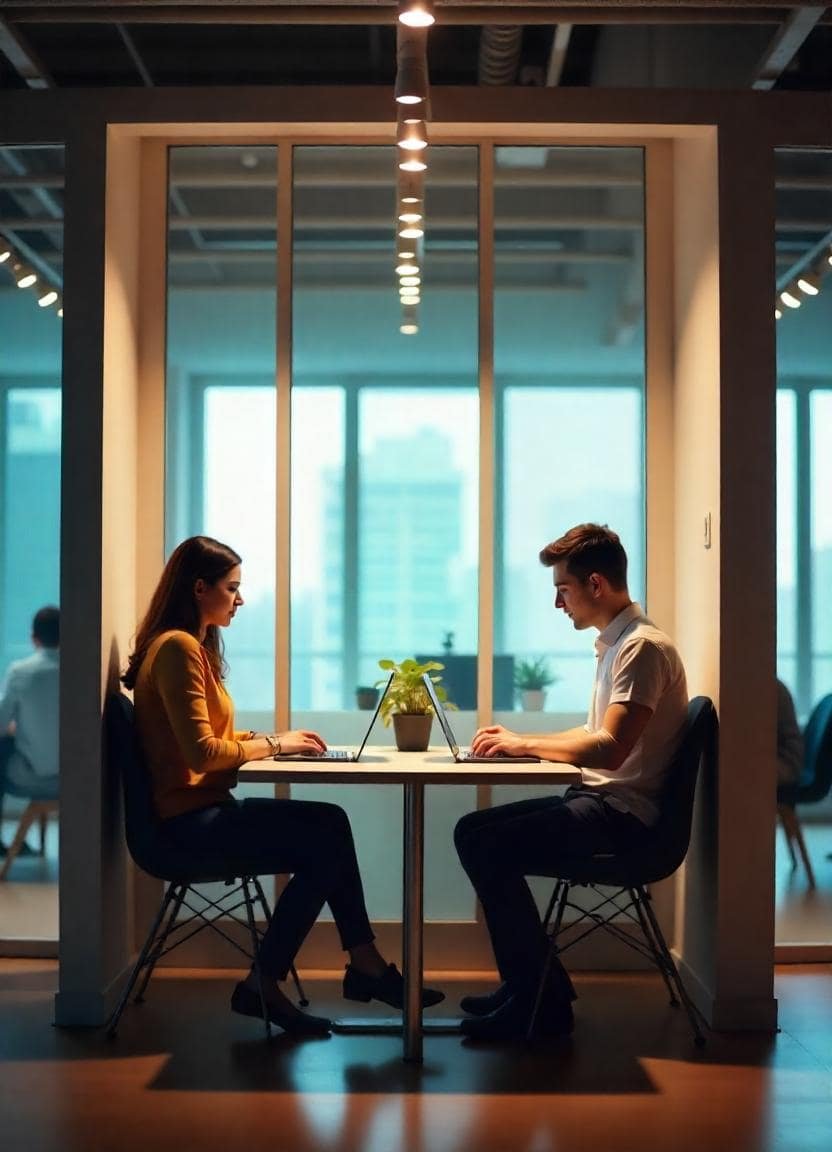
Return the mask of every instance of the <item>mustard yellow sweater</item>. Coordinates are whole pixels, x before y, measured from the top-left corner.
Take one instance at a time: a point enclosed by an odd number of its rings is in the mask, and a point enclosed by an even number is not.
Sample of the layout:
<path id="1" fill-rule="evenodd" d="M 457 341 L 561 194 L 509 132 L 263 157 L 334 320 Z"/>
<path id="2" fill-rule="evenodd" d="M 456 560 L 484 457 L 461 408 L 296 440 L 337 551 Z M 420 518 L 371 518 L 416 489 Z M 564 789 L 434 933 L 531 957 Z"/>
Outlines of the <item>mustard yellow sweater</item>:
<path id="1" fill-rule="evenodd" d="M 151 775 L 155 804 L 160 818 L 165 819 L 232 799 L 229 789 L 236 785 L 238 768 L 245 758 L 240 742 L 247 733 L 234 731 L 234 703 L 212 670 L 208 656 L 197 639 L 189 633 L 177 630 L 163 633 L 152 642 L 139 670 L 134 691 L 135 716 L 140 740 Z"/>

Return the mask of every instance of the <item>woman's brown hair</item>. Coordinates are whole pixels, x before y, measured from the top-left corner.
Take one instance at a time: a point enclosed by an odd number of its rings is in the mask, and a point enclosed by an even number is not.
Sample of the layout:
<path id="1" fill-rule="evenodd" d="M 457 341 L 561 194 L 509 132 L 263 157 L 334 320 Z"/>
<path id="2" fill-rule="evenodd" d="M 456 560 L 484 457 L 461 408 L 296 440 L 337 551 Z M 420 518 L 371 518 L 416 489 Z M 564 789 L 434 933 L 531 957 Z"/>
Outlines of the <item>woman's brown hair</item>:
<path id="1" fill-rule="evenodd" d="M 145 616 L 137 630 L 135 645 L 122 680 L 126 687 L 134 688 L 139 669 L 150 646 L 156 637 L 169 630 L 182 630 L 198 637 L 200 629 L 200 617 L 195 594 L 195 585 L 200 578 L 211 587 L 241 563 L 241 557 L 229 547 L 208 536 L 193 536 L 180 543 L 168 559 Z M 216 675 L 222 679 L 227 672 L 220 629 L 215 625 L 209 625 L 202 643 Z"/>

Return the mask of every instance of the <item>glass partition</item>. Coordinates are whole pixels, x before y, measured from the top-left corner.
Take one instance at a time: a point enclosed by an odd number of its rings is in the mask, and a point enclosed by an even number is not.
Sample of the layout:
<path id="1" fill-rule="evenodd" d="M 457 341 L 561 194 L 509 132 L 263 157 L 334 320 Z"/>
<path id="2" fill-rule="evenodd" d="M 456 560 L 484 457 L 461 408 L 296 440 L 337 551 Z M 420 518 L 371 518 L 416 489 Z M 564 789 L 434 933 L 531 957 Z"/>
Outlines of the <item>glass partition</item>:
<path id="1" fill-rule="evenodd" d="M 794 698 L 799 722 L 804 726 L 819 701 L 832 690 L 832 611 L 829 590 L 832 585 L 832 517 L 829 494 L 832 489 L 832 377 L 829 370 L 832 339 L 832 151 L 783 149 L 775 153 L 777 216 L 775 239 L 776 275 L 774 303 L 777 326 L 777 674 Z M 832 886 L 832 861 L 829 857 L 832 797 L 796 806 L 797 815 L 817 886 L 813 891 L 802 861 L 793 862 L 781 826 L 776 836 L 776 941 L 778 945 L 829 945 L 832 940 L 832 909 L 818 895 Z"/>
<path id="2" fill-rule="evenodd" d="M 35 656 L 31 627 L 38 608 L 59 604 L 60 578 L 61 414 L 64 149 L 55 147 L 0 147 L 0 444 L 0 698 L 6 694 L 11 665 Z M 51 942 L 58 939 L 58 825 L 49 821 L 43 839 L 33 831 L 24 852 L 12 861 L 6 881 L 0 885 L 0 937 L 5 940 Z M 28 798 L 22 790 L 20 795 L 0 794 L 2 855 L 13 839 Z M 13 743 L 5 743 L 4 752 L 20 757 Z"/>

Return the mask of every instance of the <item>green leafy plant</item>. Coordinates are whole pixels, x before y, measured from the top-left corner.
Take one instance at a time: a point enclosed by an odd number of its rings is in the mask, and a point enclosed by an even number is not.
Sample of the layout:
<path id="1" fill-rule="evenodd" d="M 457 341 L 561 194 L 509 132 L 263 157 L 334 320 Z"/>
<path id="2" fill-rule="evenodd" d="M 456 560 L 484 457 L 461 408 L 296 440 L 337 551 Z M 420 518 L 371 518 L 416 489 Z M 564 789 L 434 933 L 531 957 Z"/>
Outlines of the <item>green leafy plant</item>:
<path id="1" fill-rule="evenodd" d="M 514 671 L 514 687 L 519 692 L 533 690 L 542 690 L 554 683 L 558 678 L 551 670 L 545 658 L 540 657 L 535 659 L 518 661 Z"/>
<path id="2" fill-rule="evenodd" d="M 390 659 L 379 659 L 379 667 L 386 672 L 395 674 L 381 706 L 380 713 L 384 724 L 389 727 L 394 713 L 427 715 L 433 712 L 422 678 L 423 673 L 429 673 L 439 700 L 450 707 L 455 707 L 447 701 L 447 693 L 441 682 L 441 677 L 433 674 L 444 669 L 444 665 L 436 661 L 419 663 L 411 657 L 397 663 Z M 387 677 L 377 682 L 377 686 L 383 686 L 387 681 Z"/>

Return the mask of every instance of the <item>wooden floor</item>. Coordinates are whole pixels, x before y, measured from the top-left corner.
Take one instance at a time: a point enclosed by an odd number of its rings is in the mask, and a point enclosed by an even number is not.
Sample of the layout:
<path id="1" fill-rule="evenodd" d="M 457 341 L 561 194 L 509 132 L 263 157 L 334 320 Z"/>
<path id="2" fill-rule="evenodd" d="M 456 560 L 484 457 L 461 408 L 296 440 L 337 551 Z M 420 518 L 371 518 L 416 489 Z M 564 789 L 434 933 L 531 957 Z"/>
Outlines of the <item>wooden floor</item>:
<path id="1" fill-rule="evenodd" d="M 297 1044 L 278 1037 L 266 1044 L 257 1022 L 230 1015 L 226 1007 L 233 974 L 164 972 L 154 978 L 147 1003 L 127 1010 L 118 1039 L 109 1042 L 100 1032 L 59 1030 L 50 1026 L 56 970 L 52 962 L 0 960 L 0 1139 L 5 1152 L 236 1152 L 540 1152 L 828 1152 L 832 1145 L 832 965 L 779 969 L 777 979 L 782 1031 L 777 1035 L 711 1036 L 703 1053 L 692 1046 L 685 1017 L 667 1006 L 661 986 L 652 976 L 578 977 L 578 1023 L 573 1040 L 531 1049 L 504 1047 L 471 1049 L 454 1036 L 429 1037 L 423 1067 L 403 1065 L 397 1038 L 353 1035 Z M 315 1009 L 344 1012 L 336 983 L 315 981 L 309 986 Z M 464 987 L 448 984 L 450 1012 Z"/>

